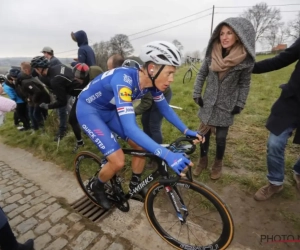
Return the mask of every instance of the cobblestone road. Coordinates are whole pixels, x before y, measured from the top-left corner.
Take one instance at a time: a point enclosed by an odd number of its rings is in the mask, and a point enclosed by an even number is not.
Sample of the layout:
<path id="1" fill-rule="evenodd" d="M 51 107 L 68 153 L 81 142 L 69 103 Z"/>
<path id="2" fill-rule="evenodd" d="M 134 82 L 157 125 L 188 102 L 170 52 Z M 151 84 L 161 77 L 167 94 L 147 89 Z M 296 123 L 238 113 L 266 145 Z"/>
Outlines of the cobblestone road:
<path id="1" fill-rule="evenodd" d="M 0 187 L 1 193 L 0 200 L 0 204 L 7 216 L 15 234 L 20 242 L 24 242 L 26 239 L 33 238 L 35 242 L 35 250 L 59 250 L 64 249 L 81 250 L 85 249 L 94 250 L 104 249 L 113 250 L 141 249 L 132 244 L 127 240 L 121 237 L 114 236 L 113 234 L 104 233 L 101 228 L 72 210 L 70 206 L 63 201 L 51 196 L 45 192 L 38 186 L 24 178 L 17 172 L 3 162 L 0 162 Z"/>

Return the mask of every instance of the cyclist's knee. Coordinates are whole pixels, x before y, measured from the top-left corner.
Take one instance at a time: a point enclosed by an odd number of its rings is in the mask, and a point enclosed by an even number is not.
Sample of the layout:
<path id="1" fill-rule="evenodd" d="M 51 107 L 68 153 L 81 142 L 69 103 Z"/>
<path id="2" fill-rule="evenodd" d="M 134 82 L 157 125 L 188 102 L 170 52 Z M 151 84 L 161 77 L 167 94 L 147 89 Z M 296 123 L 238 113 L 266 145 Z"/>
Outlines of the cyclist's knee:
<path id="1" fill-rule="evenodd" d="M 125 163 L 125 157 L 123 153 L 120 153 L 116 152 L 116 154 L 112 155 L 109 157 L 108 156 L 108 160 L 111 165 L 111 166 L 114 170 L 116 172 L 120 170 L 124 167 Z"/>

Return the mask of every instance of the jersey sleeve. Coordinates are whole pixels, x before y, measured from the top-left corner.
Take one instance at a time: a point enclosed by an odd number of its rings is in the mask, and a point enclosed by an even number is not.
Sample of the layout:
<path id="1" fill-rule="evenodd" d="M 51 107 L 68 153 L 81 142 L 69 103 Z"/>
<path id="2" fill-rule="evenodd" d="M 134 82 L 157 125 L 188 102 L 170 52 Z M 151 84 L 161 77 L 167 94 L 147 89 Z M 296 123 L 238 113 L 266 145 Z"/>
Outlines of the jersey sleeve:
<path id="1" fill-rule="evenodd" d="M 114 94 L 116 107 L 125 135 L 130 139 L 143 148 L 149 152 L 153 153 L 159 157 L 164 159 L 168 152 L 168 150 L 155 142 L 146 134 L 139 128 L 136 122 L 136 119 L 132 102 L 132 85 L 126 81 L 128 76 L 122 72 L 118 72 L 113 76 L 111 80 L 111 84 Z"/>
<path id="2" fill-rule="evenodd" d="M 184 133 L 185 129 L 187 129 L 187 127 L 180 119 L 174 111 L 169 105 L 165 98 L 164 97 L 163 93 L 157 89 L 151 89 L 151 93 L 153 97 L 154 102 L 157 106 L 162 115 L 181 132 Z"/>

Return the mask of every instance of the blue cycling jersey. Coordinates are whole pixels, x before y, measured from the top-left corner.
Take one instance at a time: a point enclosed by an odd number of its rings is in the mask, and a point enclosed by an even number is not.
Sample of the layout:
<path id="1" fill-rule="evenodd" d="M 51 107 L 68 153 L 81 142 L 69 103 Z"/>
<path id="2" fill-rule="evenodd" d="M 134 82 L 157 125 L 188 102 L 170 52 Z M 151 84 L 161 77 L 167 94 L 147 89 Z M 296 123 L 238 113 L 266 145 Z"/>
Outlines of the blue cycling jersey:
<path id="1" fill-rule="evenodd" d="M 85 87 L 79 95 L 76 110 L 78 121 L 83 129 L 96 145 L 102 153 L 106 156 L 121 148 L 110 131 L 114 132 L 124 139 L 130 139 L 143 148 L 150 152 L 154 153 L 163 159 L 167 151 L 165 148 L 155 142 L 139 128 L 137 124 L 132 101 L 140 98 L 150 90 L 154 101 L 163 116 L 183 133 L 187 127 L 182 122 L 166 101 L 162 92 L 155 88 L 140 89 L 139 74 L 138 69 L 121 67 L 103 73 L 98 76 Z"/>

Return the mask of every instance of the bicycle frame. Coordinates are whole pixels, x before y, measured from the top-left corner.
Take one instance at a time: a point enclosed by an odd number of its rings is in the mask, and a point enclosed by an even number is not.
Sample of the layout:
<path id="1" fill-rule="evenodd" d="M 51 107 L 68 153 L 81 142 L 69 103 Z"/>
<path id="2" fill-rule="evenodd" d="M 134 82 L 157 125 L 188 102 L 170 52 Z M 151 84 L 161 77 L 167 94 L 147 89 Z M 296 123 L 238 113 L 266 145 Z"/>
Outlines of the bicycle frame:
<path id="1" fill-rule="evenodd" d="M 189 67 L 189 70 L 194 70 L 197 74 L 199 70 L 195 65 L 196 64 L 191 63 Z"/>
<path id="2" fill-rule="evenodd" d="M 163 177 L 157 181 L 164 186 L 165 191 L 166 191 L 171 202 L 176 212 L 178 219 L 183 223 L 185 222 L 188 215 L 188 211 L 180 194 L 175 184 L 180 180 L 181 177 L 177 175 L 176 177 L 170 177 L 168 172 L 166 163 L 151 153 L 130 149 L 123 149 L 124 154 L 129 155 L 136 156 L 134 155 L 145 157 L 149 157 L 153 158 L 158 164 L 158 168 L 142 180 L 140 184 L 132 190 L 129 190 L 127 194 L 125 194 L 125 201 L 133 197 L 133 195 L 138 193 L 145 187 L 154 182 L 158 177 Z M 124 194 L 121 184 L 116 175 L 113 179 L 116 183 L 119 188 L 114 190 L 117 190 L 116 195 Z M 186 176 L 188 180 L 192 182 L 193 181 L 192 177 L 191 168 L 189 166 L 188 171 Z M 160 186 L 153 191 L 155 192 L 158 188 L 161 189 L 161 186 Z M 180 201 L 178 203 L 175 197 Z M 181 211 L 184 211 L 184 214 L 182 215 Z"/>

